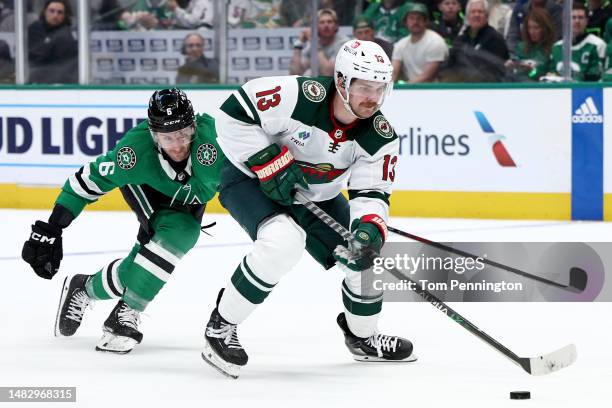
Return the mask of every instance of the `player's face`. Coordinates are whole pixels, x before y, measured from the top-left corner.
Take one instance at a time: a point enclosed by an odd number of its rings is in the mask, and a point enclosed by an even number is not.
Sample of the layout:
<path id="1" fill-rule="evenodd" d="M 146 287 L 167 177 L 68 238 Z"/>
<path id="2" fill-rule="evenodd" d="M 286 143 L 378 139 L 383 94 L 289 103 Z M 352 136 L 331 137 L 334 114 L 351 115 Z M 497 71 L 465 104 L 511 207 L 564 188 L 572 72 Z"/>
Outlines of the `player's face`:
<path id="1" fill-rule="evenodd" d="M 384 83 L 357 79 L 353 80 L 349 89 L 350 95 L 350 106 L 354 113 L 361 118 L 367 118 L 373 115 L 378 110 L 380 106 L 379 104 L 388 84 Z"/>
<path id="2" fill-rule="evenodd" d="M 155 132 L 154 136 L 157 143 L 174 161 L 181 161 L 187 159 L 189 155 L 191 142 L 195 131 L 194 127 L 190 125 L 190 127 L 173 132 Z"/>

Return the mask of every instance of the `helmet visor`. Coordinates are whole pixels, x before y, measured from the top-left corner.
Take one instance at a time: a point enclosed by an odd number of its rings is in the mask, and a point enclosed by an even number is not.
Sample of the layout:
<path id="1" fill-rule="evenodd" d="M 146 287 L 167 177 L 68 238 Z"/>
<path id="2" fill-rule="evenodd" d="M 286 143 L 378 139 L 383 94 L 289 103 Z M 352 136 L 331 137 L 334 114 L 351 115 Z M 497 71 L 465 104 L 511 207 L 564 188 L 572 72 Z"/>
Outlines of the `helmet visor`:
<path id="1" fill-rule="evenodd" d="M 387 90 L 389 84 L 387 83 L 358 79 L 354 79 L 351 84 L 350 89 L 350 94 L 354 96 L 370 99 L 374 101 L 380 101 L 382 97 L 386 94 Z"/>
<path id="2" fill-rule="evenodd" d="M 165 132 L 151 131 L 152 136 L 155 142 L 162 148 L 171 148 L 184 146 L 190 144 L 192 141 L 195 133 L 195 129 L 193 125 L 173 132 Z"/>

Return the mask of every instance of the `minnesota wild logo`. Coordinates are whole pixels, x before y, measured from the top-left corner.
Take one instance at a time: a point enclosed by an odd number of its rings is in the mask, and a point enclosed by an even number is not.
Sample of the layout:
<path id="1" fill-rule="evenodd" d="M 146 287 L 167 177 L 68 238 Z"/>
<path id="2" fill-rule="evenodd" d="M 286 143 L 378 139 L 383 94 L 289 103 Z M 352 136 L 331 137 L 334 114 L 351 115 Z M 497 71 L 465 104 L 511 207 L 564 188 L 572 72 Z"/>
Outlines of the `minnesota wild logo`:
<path id="1" fill-rule="evenodd" d="M 121 147 L 117 153 L 117 157 L 116 158 L 118 166 L 123 170 L 127 170 L 131 169 L 135 166 L 136 162 L 136 154 L 134 150 L 130 147 Z"/>
<path id="2" fill-rule="evenodd" d="M 216 161 L 218 156 L 217 150 L 213 144 L 206 143 L 199 146 L 197 150 L 197 159 L 199 163 L 205 166 L 209 166 L 213 165 Z"/>
<path id="3" fill-rule="evenodd" d="M 329 183 L 343 175 L 348 169 L 335 168 L 332 163 L 312 163 L 300 161 L 296 161 L 309 184 L 316 184 Z"/>
<path id="4" fill-rule="evenodd" d="M 326 95 L 326 91 L 323 85 L 317 81 L 311 80 L 305 80 L 302 85 L 302 90 L 304 94 L 307 99 L 313 102 L 320 102 L 324 99 Z"/>
<path id="5" fill-rule="evenodd" d="M 377 115 L 379 116 L 376 116 L 373 123 L 374 127 L 374 128 L 378 134 L 385 138 L 389 138 L 393 137 L 393 130 L 391 126 L 387 120 L 381 115 Z"/>

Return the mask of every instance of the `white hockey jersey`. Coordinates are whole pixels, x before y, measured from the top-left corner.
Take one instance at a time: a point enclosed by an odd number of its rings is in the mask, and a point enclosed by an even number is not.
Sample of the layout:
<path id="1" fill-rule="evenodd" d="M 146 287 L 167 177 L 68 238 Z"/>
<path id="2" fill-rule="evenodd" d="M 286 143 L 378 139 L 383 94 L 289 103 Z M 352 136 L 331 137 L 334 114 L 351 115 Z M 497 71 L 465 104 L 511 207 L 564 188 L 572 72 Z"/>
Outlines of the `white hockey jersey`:
<path id="1" fill-rule="evenodd" d="M 332 111 L 332 102 L 336 90 L 332 77 L 311 78 L 295 76 L 281 76 L 261 78 L 249 81 L 231 95 L 221 107 L 221 112 L 216 120 L 217 140 L 228 159 L 243 172 L 252 178 L 256 176 L 245 164 L 249 157 L 273 143 L 287 147 L 291 152 L 309 184 L 310 190 L 301 190 L 311 201 L 318 202 L 335 198 L 344 186 L 348 185 L 352 220 L 367 214 L 376 214 L 388 220 L 389 202 L 399 150 L 399 140 L 392 127 L 380 112 L 376 112 L 371 118 L 357 121 L 347 126 L 337 122 Z"/>

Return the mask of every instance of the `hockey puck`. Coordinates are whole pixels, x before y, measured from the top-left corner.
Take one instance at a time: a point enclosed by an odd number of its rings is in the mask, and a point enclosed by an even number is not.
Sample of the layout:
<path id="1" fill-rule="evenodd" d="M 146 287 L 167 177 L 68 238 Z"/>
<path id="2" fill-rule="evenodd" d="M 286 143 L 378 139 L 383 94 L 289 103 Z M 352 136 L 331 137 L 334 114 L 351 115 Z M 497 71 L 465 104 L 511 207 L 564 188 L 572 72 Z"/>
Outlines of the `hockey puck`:
<path id="1" fill-rule="evenodd" d="M 510 392 L 510 399 L 519 400 L 531 399 L 530 398 L 531 396 L 529 391 L 512 391 L 514 392 Z"/>

